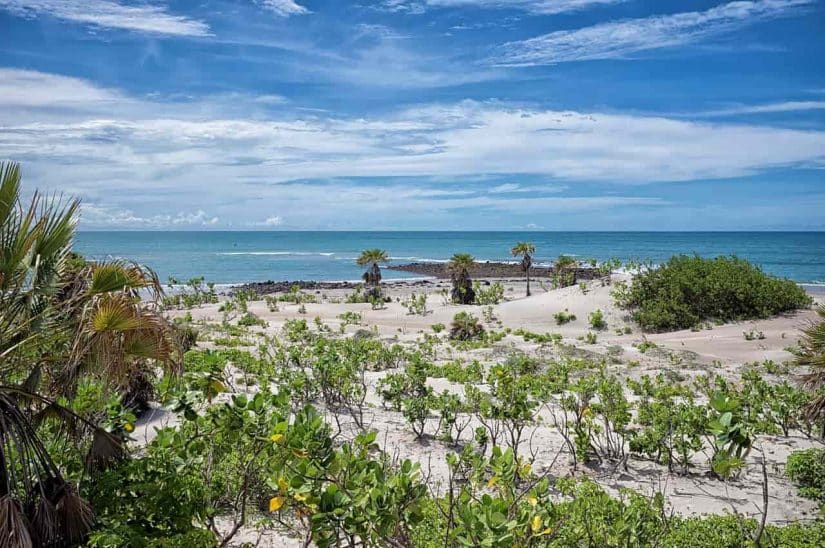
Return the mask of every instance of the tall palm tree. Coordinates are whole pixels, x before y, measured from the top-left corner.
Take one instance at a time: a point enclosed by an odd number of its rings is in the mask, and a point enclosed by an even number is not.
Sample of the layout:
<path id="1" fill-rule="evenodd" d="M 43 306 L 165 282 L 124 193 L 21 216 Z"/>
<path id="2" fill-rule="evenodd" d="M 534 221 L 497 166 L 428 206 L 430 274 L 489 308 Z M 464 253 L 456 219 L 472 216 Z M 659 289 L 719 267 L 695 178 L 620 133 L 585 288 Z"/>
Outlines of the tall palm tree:
<path id="1" fill-rule="evenodd" d="M 147 272 L 119 263 L 81 265 L 70 255 L 79 202 L 46 197 L 37 194 L 25 205 L 20 198 L 20 167 L 15 164 L 0 164 L 0 380 L 0 540 L 0 546 L 18 547 L 75 545 L 81 542 L 92 525 L 92 509 L 79 495 L 75 486 L 64 478 L 38 435 L 38 424 L 55 419 L 65 427 L 66 440 L 90 445 L 86 462 L 89 472 L 123 456 L 123 439 L 56 403 L 49 393 L 49 386 L 56 387 L 53 395 L 70 394 L 80 375 L 91 370 L 117 390 L 134 370 L 136 364 L 171 363 L 173 339 L 167 338 L 164 320 L 158 311 L 140 300 L 137 290 L 152 290 L 157 280 Z"/>
<path id="2" fill-rule="evenodd" d="M 532 256 L 535 252 L 535 245 L 530 242 L 518 242 L 511 250 L 511 256 L 522 256 L 521 267 L 526 275 L 526 295 L 528 298 L 531 294 L 530 287 L 530 270 L 532 266 Z"/>
<path id="3" fill-rule="evenodd" d="M 450 275 L 452 286 L 452 291 L 451 295 L 453 302 L 461 304 L 472 304 L 475 300 L 475 294 L 469 272 L 475 261 L 474 257 L 468 253 L 457 253 L 452 256 L 446 267 Z"/>
<path id="4" fill-rule="evenodd" d="M 367 293 L 376 298 L 381 298 L 381 292 L 380 284 L 382 277 L 379 263 L 385 263 L 389 261 L 389 257 L 386 251 L 377 248 L 364 250 L 356 260 L 356 265 L 367 268 L 362 277 L 365 283 L 371 288 Z"/>

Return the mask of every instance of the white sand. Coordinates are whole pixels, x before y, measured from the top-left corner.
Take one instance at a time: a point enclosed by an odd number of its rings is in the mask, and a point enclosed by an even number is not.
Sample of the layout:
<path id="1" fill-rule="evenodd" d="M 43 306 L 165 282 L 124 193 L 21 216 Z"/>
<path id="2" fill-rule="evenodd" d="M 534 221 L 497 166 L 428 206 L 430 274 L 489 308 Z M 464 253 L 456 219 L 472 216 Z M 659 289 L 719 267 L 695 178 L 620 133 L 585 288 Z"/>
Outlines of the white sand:
<path id="1" fill-rule="evenodd" d="M 728 324 L 696 332 L 682 331 L 644 336 L 613 303 L 610 286 L 590 281 L 586 294 L 577 286 L 547 291 L 533 283 L 533 296 L 525 299 L 523 281 L 506 283 L 505 302 L 491 308 L 500 325 L 487 325 L 487 329 L 520 328 L 539 333 L 560 333 L 566 345 L 573 345 L 597 359 L 611 355 L 622 363 L 610 363 L 609 370 L 622 377 L 635 377 L 667 370 L 684 378 L 717 372 L 727 376 L 737 376 L 746 364 L 770 359 L 779 364 L 793 357 L 785 348 L 796 343 L 800 328 L 817 317 L 814 311 L 804 311 L 768 320 Z M 627 470 L 610 466 L 603 469 L 580 467 L 578 474 L 587 474 L 612 492 L 626 486 L 649 494 L 661 490 L 676 513 L 684 515 L 733 512 L 754 516 L 761 514 L 762 498 L 760 451 L 764 451 L 768 466 L 770 502 L 767 522 L 779 524 L 815 516 L 816 504 L 799 496 L 782 471 L 789 452 L 817 444 L 801 436 L 760 436 L 740 480 L 724 483 L 710 476 L 706 458 L 700 454 L 694 457 L 695 466 L 687 476 L 667 472 L 667 467 L 637 458 L 629 458 Z M 433 333 L 431 326 L 438 323 L 448 326 L 455 312 L 466 310 L 481 318 L 484 307 L 447 305 L 439 292 L 449 284 L 442 281 L 427 287 L 429 312 L 426 316 L 410 315 L 396 299 L 424 289 L 385 284 L 394 301 L 381 310 L 372 310 L 370 305 L 329 302 L 342 299 L 347 292 L 342 290 L 316 292 L 322 302 L 305 304 L 306 314 L 299 314 L 299 305 L 279 303 L 279 310 L 271 313 L 263 301 L 249 302 L 249 310 L 268 322 L 267 334 L 277 335 L 286 319 L 305 318 L 311 324 L 315 316 L 335 330 L 342 323 L 338 316 L 347 310 L 361 313 L 362 325 L 345 327 L 348 334 L 361 329 L 376 329 L 381 338 L 412 343 L 424 333 Z M 379 432 L 378 439 L 390 453 L 421 462 L 424 472 L 435 487 L 446 478 L 444 456 L 456 448 L 430 438 L 417 441 L 401 415 L 384 409 L 376 393 L 369 393 L 367 414 L 370 426 Z M 558 455 L 563 441 L 552 426 L 548 410 L 541 411 L 537 425 L 526 433 L 521 453 L 535 455 L 534 471 L 542 472 L 555 460 L 551 473 L 561 476 L 571 473 L 567 454 Z M 509 352 L 520 351 L 549 358 L 559 351 L 552 346 L 529 343 L 511 334 L 493 347 L 460 354 L 448 345 L 440 345 L 439 359 L 478 359 L 489 365 Z M 598 308 L 604 312 L 608 328 L 599 332 L 596 345 L 577 340 L 589 331 L 588 314 Z M 150 439 L 147 429 L 170 421 L 169 415 L 159 412 L 145 419 L 135 436 Z M 222 315 L 215 304 L 190 311 L 195 320 L 220 322 Z M 429 379 L 436 391 L 463 392 L 463 387 L 440 379 Z M 558 327 L 552 314 L 564 310 L 576 315 L 577 320 Z M 632 344 L 646 340 L 656 343 L 661 348 L 641 354 Z M 280 545 L 288 541 L 268 531 L 261 545 Z M 746 341 L 743 331 L 764 332 L 765 339 Z M 375 372 L 368 375 L 371 386 L 387 372 Z M 246 531 L 238 540 L 256 541 L 255 532 Z M 616 334 L 616 329 L 632 328 L 632 334 Z M 472 435 L 473 423 L 465 430 L 464 439 Z M 432 420 L 429 428 L 434 429 L 437 420 Z M 627 365 L 638 360 L 639 366 Z"/>

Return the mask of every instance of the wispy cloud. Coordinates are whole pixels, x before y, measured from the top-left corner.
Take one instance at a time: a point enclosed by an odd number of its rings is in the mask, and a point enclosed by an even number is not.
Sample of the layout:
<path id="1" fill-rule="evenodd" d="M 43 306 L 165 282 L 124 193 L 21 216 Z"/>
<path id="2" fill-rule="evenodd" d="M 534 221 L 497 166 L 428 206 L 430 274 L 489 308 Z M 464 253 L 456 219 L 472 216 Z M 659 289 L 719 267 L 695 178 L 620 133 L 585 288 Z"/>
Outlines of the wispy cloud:
<path id="1" fill-rule="evenodd" d="M 596 6 L 620 3 L 628 0 L 384 0 L 380 5 L 383 10 L 416 14 L 422 14 L 430 7 L 471 7 L 497 9 L 517 9 L 538 14 L 555 14 L 580 10 Z"/>
<path id="2" fill-rule="evenodd" d="M 85 105 L 100 107 L 104 104 L 128 99 L 115 91 L 100 87 L 81 79 L 33 71 L 14 69 L 0 69 L 0 101 L 7 108 L 22 107 L 61 107 L 70 106 L 76 108 L 81 108 Z"/>
<path id="3" fill-rule="evenodd" d="M 0 68 L 0 158 L 22 161 L 29 186 L 80 194 L 98 209 L 86 224 L 119 226 L 204 225 L 231 223 L 245 225 L 251 219 L 277 219 L 273 212 L 312 211 L 317 219 L 299 219 L 290 227 L 318 227 L 321 218 L 335 226 L 364 227 L 364 219 L 380 214 L 389 226 L 399 219 L 442 219 L 446 225 L 455 211 L 494 211 L 533 216 L 518 226 L 549 212 L 663 205 L 659 198 L 634 195 L 571 196 L 581 183 L 625 184 L 740 177 L 775 168 L 825 165 L 825 131 L 789 129 L 767 125 L 710 123 L 635 114 L 559 111 L 488 102 L 465 101 L 405 108 L 366 118 L 296 110 L 258 113 L 244 118 L 236 106 L 240 102 L 254 103 L 254 97 L 224 96 L 173 102 L 136 97 L 63 76 Z M 87 100 L 55 109 L 47 95 L 55 90 L 89 96 Z M 189 214 L 165 210 L 174 203 L 186 203 Z M 32 98 L 25 108 L 19 108 L 23 97 Z M 119 97 L 117 110 L 112 108 L 112 97 Z"/>
<path id="4" fill-rule="evenodd" d="M 210 30 L 206 23 L 183 16 L 169 13 L 164 6 L 140 3 L 127 5 L 111 0 L 0 0 L 0 8 L 17 15 L 28 17 L 47 16 L 74 22 L 86 24 L 101 28 L 122 29 L 156 34 L 180 36 L 209 36 Z"/>
<path id="5" fill-rule="evenodd" d="M 491 60 L 492 64 L 511 66 L 547 65 L 575 61 L 622 58 L 638 52 L 683 45 L 699 41 L 705 38 L 736 30 L 749 24 L 798 13 L 800 7 L 811 4 L 814 0 L 755 0 L 730 2 L 705 11 L 687 12 L 643 18 L 608 22 L 575 30 L 562 30 L 527 40 L 512 42 L 501 46 L 499 53 Z"/>
<path id="6" fill-rule="evenodd" d="M 277 15 L 283 17 L 288 17 L 294 15 L 301 15 L 311 13 L 308 9 L 292 0 L 258 0 L 261 5 L 268 10 L 273 12 Z"/>
<path id="7" fill-rule="evenodd" d="M 825 101 L 787 101 L 782 102 L 758 105 L 744 105 L 721 109 L 705 111 L 698 114 L 700 116 L 709 117 L 750 114 L 777 113 L 796 112 L 801 111 L 820 110 L 825 109 Z"/>

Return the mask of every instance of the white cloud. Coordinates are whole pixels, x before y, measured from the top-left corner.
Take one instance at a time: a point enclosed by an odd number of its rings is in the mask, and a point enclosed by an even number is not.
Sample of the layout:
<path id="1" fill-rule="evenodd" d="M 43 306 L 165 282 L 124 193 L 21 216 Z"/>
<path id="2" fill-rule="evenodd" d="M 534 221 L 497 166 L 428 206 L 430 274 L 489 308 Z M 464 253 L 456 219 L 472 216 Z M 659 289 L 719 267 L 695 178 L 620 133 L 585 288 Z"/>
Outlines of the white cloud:
<path id="1" fill-rule="evenodd" d="M 168 13 L 166 8 L 161 6 L 141 3 L 137 5 L 125 5 L 112 0 L 0 0 L 0 9 L 4 9 L 18 15 L 30 17 L 39 16 L 49 16 L 64 20 L 87 24 L 102 28 L 122 29 L 166 35 L 189 36 L 206 36 L 210 34 L 208 25 L 204 22 Z"/>
<path id="2" fill-rule="evenodd" d="M 611 113 L 541 110 L 470 101 L 443 105 L 438 104 L 406 109 L 374 118 L 341 118 L 311 114 L 304 117 L 273 115 L 267 118 L 222 117 L 221 112 L 232 106 L 199 103 L 168 103 L 137 99 L 125 100 L 116 118 L 107 102 L 109 92 L 100 89 L 97 112 L 91 101 L 83 104 L 83 110 L 54 112 L 47 103 L 22 114 L 14 108 L 23 96 L 41 97 L 56 86 L 66 84 L 62 77 L 0 70 L 0 80 L 18 91 L 9 101 L 0 95 L 0 151 L 4 157 L 29 158 L 46 163 L 63 160 L 78 166 L 93 164 L 134 171 L 143 166 L 183 170 L 166 181 L 221 181 L 240 175 L 246 180 L 275 182 L 309 178 L 381 176 L 463 176 L 479 174 L 533 173 L 561 179 L 625 182 L 675 181 L 748 175 L 771 167 L 819 163 L 825 154 L 825 132 L 739 124 L 711 124 L 661 117 Z M 203 119 L 202 112 L 212 112 L 214 117 Z M 80 85 L 81 80 L 71 80 L 70 85 Z"/>
<path id="3" fill-rule="evenodd" d="M 217 225 L 219 221 L 219 217 L 211 216 L 202 210 L 194 212 L 179 212 L 175 215 L 159 214 L 147 217 L 136 215 L 132 210 L 122 209 L 83 203 L 81 206 L 80 223 L 82 227 L 141 228 L 207 227 Z"/>
<path id="4" fill-rule="evenodd" d="M 277 15 L 283 17 L 288 17 L 294 15 L 301 15 L 311 13 L 308 9 L 300 5 L 293 0 L 259 0 L 259 3 L 265 8 L 273 12 Z"/>
<path id="5" fill-rule="evenodd" d="M 273 216 L 269 217 L 262 222 L 262 225 L 272 227 L 279 226 L 283 224 L 283 219 L 279 216 Z"/>
<path id="6" fill-rule="evenodd" d="M 574 61 L 623 58 L 631 54 L 643 51 L 688 44 L 708 37 L 735 30 L 752 23 L 797 13 L 799 7 L 811 4 L 814 0 L 755 0 L 730 2 L 701 12 L 687 12 L 643 18 L 608 22 L 575 30 L 560 30 L 531 39 L 504 44 L 500 49 L 500 53 L 491 60 L 492 64 L 512 66 L 546 65 Z"/>
<path id="7" fill-rule="evenodd" d="M 635 114 L 559 111 L 471 101 L 417 106 L 369 118 L 338 117 L 324 113 L 258 113 L 253 117 L 239 117 L 241 97 L 216 97 L 182 103 L 132 97 L 79 80 L 41 73 L 0 69 L 0 83 L 13 94 L 0 93 L 0 159 L 21 160 L 27 187 L 78 194 L 94 207 L 84 218 L 86 224 L 118 226 L 196 226 L 274 218 L 273 211 L 313 211 L 293 224 L 297 227 L 316 226 L 323 218 L 342 222 L 333 226 L 371 226 L 372 220 L 449 218 L 457 210 L 492 210 L 527 216 L 518 227 L 546 213 L 630 206 L 660 206 L 663 201 L 648 197 L 614 195 L 572 196 L 559 194 L 583 182 L 622 184 L 741 177 L 780 167 L 825 166 L 825 131 L 792 129 L 769 125 L 714 123 Z M 75 90 L 76 101 L 56 110 L 46 98 L 53 89 Z M 187 204 L 188 213 L 166 213 L 172 204 Z M 26 108 L 19 108 L 23 97 L 32 97 Z M 117 110 L 111 108 L 112 97 L 120 97 Z"/>
<path id="8" fill-rule="evenodd" d="M 100 107 L 107 103 L 111 103 L 127 99 L 115 91 L 99 87 L 81 79 L 26 70 L 10 69 L 0 69 L 0 102 L 5 107 L 11 108 L 18 107 L 51 107 L 72 106 L 76 108 L 81 108 L 85 105 Z"/>
<path id="9" fill-rule="evenodd" d="M 534 185 L 526 186 L 516 183 L 504 183 L 491 188 L 487 191 L 491 194 L 531 193 L 562 192 L 568 188 L 564 186 L 546 186 L 548 185 L 538 186 Z"/>
<path id="10" fill-rule="evenodd" d="M 700 113 L 701 116 L 719 116 L 749 114 L 774 113 L 792 112 L 825 109 L 825 101 L 787 101 L 785 102 L 757 105 L 745 105 L 722 109 L 707 111 Z"/>
<path id="11" fill-rule="evenodd" d="M 497 9 L 508 8 L 517 9 L 539 14 L 555 14 L 574 11 L 596 6 L 619 3 L 628 0 L 385 0 L 380 6 L 387 11 L 404 12 L 414 14 L 424 13 L 428 7 L 472 7 Z"/>

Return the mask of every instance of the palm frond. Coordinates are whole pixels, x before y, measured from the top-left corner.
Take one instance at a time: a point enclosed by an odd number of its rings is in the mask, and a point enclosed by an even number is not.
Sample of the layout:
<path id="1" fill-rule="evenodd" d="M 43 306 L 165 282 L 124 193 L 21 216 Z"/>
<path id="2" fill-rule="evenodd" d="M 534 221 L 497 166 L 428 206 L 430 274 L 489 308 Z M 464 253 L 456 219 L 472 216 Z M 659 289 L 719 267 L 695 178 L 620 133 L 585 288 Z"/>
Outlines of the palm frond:
<path id="1" fill-rule="evenodd" d="M 94 514 L 90 506 L 77 492 L 73 487 L 67 485 L 62 496 L 55 506 L 61 521 L 63 537 L 70 543 L 75 544 L 81 542 L 88 534 L 94 523 Z"/>
<path id="2" fill-rule="evenodd" d="M 26 518 L 20 503 L 9 495 L 0 497 L 0 548 L 32 548 L 33 544 Z"/>
<path id="3" fill-rule="evenodd" d="M 379 249 L 368 249 L 363 251 L 356 260 L 356 264 L 360 266 L 365 266 L 373 264 L 384 263 L 389 261 L 389 256 L 386 251 Z"/>
<path id="4" fill-rule="evenodd" d="M 161 291 L 161 285 L 154 272 L 135 263 L 128 263 L 121 261 L 111 261 L 113 262 L 98 263 L 91 265 L 91 279 L 88 290 L 89 294 L 96 295 L 107 293 L 148 289 L 159 292 Z"/>
<path id="5" fill-rule="evenodd" d="M 86 466 L 88 471 L 93 471 L 105 469 L 125 456 L 125 448 L 121 439 L 102 429 L 96 428 L 93 435 L 92 443 L 86 458 Z"/>

